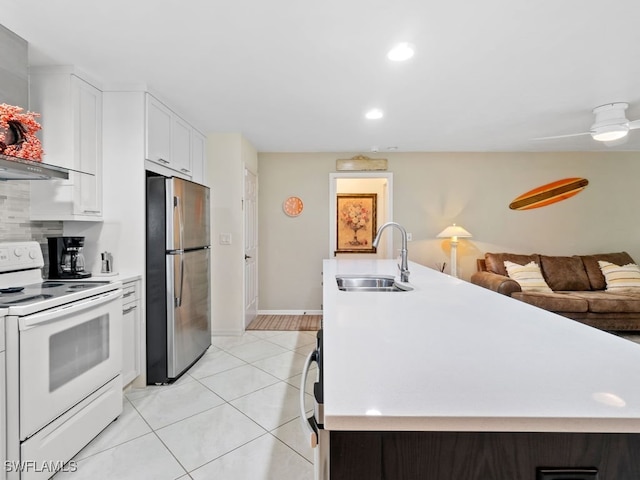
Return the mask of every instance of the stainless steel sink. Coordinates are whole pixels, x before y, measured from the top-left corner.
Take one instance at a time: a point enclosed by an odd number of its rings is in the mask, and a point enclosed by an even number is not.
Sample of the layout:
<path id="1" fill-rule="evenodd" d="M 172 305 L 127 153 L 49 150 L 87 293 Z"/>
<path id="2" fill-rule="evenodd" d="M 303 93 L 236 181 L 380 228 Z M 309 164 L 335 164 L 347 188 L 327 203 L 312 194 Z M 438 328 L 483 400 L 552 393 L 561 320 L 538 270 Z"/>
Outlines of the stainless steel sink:
<path id="1" fill-rule="evenodd" d="M 337 275 L 336 279 L 339 290 L 353 292 L 400 292 L 413 290 L 411 286 L 397 283 L 393 276 L 367 275 Z"/>

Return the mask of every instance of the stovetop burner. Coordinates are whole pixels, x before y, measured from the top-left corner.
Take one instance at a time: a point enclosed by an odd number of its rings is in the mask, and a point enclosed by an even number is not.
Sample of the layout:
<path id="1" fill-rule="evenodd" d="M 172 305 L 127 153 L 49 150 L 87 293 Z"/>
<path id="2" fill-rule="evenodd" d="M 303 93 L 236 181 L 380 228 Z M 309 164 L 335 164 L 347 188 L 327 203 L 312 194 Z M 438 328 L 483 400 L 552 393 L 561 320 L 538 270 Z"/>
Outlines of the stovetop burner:
<path id="1" fill-rule="evenodd" d="M 0 302 L 0 306 L 7 307 L 28 302 L 35 302 L 45 300 L 54 296 L 41 293 L 40 295 L 35 295 L 25 296 L 19 297 L 13 300 L 9 300 Z"/>
<path id="2" fill-rule="evenodd" d="M 0 288 L 0 293 L 7 294 L 20 292 L 25 289 L 23 288 L 25 287 L 10 287 L 6 288 Z"/>
<path id="3" fill-rule="evenodd" d="M 57 282 L 44 282 L 41 287 L 42 288 L 51 288 L 58 287 L 63 285 L 63 283 Z"/>
<path id="4" fill-rule="evenodd" d="M 92 288 L 96 286 L 96 283 L 75 283 L 73 284 L 68 286 L 67 290 L 69 291 L 86 289 L 87 288 Z"/>

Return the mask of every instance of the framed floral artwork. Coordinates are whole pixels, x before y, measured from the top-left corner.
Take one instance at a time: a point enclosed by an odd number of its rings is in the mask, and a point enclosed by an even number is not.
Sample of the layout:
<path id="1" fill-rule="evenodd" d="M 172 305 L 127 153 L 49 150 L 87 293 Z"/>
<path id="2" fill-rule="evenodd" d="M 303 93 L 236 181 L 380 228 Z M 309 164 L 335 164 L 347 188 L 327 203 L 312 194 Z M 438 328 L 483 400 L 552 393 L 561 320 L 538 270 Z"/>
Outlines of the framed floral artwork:
<path id="1" fill-rule="evenodd" d="M 337 209 L 336 230 L 337 234 L 336 253 L 376 253 L 376 249 L 372 244 L 377 230 L 376 219 L 377 205 L 376 207 L 377 194 L 373 193 L 369 194 L 337 194 Z"/>

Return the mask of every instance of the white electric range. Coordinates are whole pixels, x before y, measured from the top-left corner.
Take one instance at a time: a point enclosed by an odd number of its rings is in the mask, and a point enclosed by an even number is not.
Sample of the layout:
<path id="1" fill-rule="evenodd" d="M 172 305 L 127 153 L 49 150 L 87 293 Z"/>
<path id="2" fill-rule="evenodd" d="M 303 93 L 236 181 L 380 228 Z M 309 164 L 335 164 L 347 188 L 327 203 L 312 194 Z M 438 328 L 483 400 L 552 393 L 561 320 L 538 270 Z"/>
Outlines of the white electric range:
<path id="1" fill-rule="evenodd" d="M 4 469 L 8 479 L 48 479 L 60 470 L 75 468 L 70 459 L 122 412 L 121 350 L 122 336 L 122 291 L 121 282 L 42 280 L 43 256 L 38 242 L 0 243 L 0 309 L 5 309 L 6 357 L 6 444 L 7 458 Z"/>

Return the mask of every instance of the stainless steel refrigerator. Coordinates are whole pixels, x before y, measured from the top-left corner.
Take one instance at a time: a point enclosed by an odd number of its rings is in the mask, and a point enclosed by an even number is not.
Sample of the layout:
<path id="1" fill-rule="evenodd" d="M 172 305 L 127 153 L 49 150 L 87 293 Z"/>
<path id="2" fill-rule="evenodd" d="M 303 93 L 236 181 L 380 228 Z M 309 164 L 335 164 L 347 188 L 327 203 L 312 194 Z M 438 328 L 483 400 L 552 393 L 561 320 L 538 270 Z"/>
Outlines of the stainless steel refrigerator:
<path id="1" fill-rule="evenodd" d="M 147 172 L 146 221 L 146 318 L 147 384 L 162 384 L 172 382 L 201 357 L 211 344 L 210 321 L 210 245 L 209 204 L 210 192 L 207 187 L 174 177 L 157 176 Z"/>

